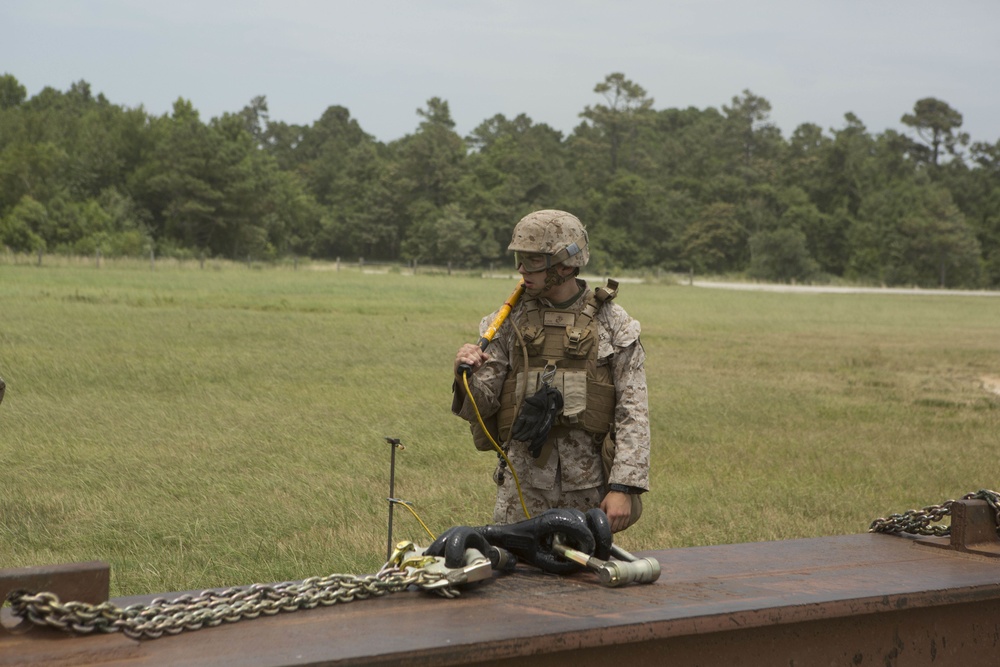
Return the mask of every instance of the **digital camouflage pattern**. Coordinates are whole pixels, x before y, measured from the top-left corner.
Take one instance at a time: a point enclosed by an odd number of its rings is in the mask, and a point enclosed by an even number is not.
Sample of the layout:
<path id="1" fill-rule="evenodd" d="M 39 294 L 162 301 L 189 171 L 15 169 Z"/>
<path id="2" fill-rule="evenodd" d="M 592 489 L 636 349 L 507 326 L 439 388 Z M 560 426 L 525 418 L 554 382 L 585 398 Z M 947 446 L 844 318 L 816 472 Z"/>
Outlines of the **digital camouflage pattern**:
<path id="1" fill-rule="evenodd" d="M 519 478 L 527 507 L 532 516 L 552 507 L 576 508 L 582 511 L 599 506 L 610 483 L 622 484 L 647 490 L 650 452 L 650 434 L 647 393 L 644 366 L 645 354 L 639 339 L 640 324 L 613 302 L 607 302 L 596 317 L 599 342 L 598 359 L 609 359 L 616 391 L 615 424 L 617 451 L 609 478 L 605 481 L 601 457 L 603 438 L 578 428 L 555 427 L 549 437 L 553 445 L 553 452 L 542 465 L 528 453 L 526 443 L 512 442 L 507 455 Z M 491 358 L 470 377 L 470 387 L 481 414 L 486 421 L 499 411 L 501 389 L 510 367 L 510 354 L 522 354 L 513 325 L 524 317 L 524 302 L 515 307 L 507 321 L 500 327 L 486 351 Z M 525 518 L 510 472 L 505 472 L 498 490 L 494 518 L 497 523 L 510 523 Z M 471 423 L 477 422 L 473 407 L 465 395 L 464 387 L 455 382 L 452 412 Z M 589 288 L 567 309 L 579 313 L 590 298 Z M 494 319 L 495 313 L 483 319 L 481 334 Z"/>
<path id="2" fill-rule="evenodd" d="M 575 243 L 579 245 L 581 251 L 572 256 L 560 260 L 565 266 L 584 267 L 589 261 L 588 236 L 580 220 L 575 216 L 567 212 L 553 209 L 546 209 L 533 212 L 522 218 L 514 228 L 508 250 L 554 255 Z"/>

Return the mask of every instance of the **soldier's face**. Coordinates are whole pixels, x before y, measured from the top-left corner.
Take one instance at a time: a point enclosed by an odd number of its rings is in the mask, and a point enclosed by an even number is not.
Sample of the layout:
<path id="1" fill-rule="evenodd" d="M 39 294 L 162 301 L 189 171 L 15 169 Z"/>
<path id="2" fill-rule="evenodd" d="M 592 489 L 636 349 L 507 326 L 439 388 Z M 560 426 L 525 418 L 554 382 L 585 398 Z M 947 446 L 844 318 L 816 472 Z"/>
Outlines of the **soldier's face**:
<path id="1" fill-rule="evenodd" d="M 529 296 L 536 297 L 540 296 L 545 297 L 549 296 L 552 291 L 560 286 L 573 276 L 574 271 L 571 267 L 567 267 L 561 264 L 538 271 L 528 272 L 523 264 L 518 266 L 518 272 L 522 276 L 525 286 L 525 291 Z"/>

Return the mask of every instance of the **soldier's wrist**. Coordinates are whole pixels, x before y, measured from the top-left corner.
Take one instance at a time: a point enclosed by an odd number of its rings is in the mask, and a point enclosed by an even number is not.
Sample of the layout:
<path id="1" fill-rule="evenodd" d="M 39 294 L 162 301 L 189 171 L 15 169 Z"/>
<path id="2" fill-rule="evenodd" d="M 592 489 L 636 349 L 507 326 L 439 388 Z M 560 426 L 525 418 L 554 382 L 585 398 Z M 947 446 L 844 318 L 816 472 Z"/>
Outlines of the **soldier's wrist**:
<path id="1" fill-rule="evenodd" d="M 642 490 L 628 485 L 614 483 L 608 484 L 609 491 L 622 493 L 632 495 L 634 495 L 642 492 Z"/>

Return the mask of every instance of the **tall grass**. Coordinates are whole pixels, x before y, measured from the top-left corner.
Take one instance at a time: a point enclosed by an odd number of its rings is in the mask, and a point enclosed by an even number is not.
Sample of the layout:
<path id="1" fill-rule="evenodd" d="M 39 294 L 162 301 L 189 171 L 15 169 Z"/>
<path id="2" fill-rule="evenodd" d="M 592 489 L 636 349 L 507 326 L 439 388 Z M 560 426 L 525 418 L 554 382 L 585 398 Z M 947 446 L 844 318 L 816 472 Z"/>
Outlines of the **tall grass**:
<path id="1" fill-rule="evenodd" d="M 111 562 L 114 596 L 294 579 L 333 572 L 372 572 L 384 558 L 390 449 L 383 438 L 399 437 L 407 448 L 397 453 L 396 496 L 410 501 L 431 530 L 490 522 L 494 456 L 473 450 L 466 425 L 450 414 L 451 364 L 458 345 L 476 338 L 479 318 L 503 302 L 514 282 L 466 276 L 383 274 L 285 267 L 254 270 L 242 264 L 134 264 L 0 265 L 0 372 L 9 387 L 0 411 L 0 567 L 97 559 Z M 1000 376 L 1000 303 L 981 297 L 736 293 L 652 283 L 623 285 L 619 302 L 642 322 L 653 424 L 653 465 L 644 518 L 617 540 L 631 550 L 863 532 L 874 517 L 999 485 L 1000 397 L 984 389 L 984 378 Z M 426 543 L 429 537 L 409 514 L 397 508 L 394 535 Z"/>

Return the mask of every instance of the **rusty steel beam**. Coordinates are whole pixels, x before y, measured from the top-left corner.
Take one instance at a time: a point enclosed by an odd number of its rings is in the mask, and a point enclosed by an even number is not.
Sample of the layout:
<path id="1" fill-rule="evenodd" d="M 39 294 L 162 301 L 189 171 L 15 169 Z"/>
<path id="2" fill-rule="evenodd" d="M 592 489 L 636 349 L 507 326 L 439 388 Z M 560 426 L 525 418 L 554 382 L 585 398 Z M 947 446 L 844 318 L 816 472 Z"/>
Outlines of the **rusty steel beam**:
<path id="1" fill-rule="evenodd" d="M 101 665 L 110 658 L 134 656 L 138 646 L 134 641 L 131 646 L 120 637 L 95 637 L 81 643 L 75 638 L 52 631 L 41 630 L 12 616 L 9 609 L 3 608 L 0 612 L 0 666 L 13 665 Z M 110 568 L 106 562 L 88 562 L 16 568 L 0 570 L 0 602 L 5 601 L 11 592 L 22 590 L 33 592 L 51 592 L 65 601 L 77 601 L 97 604 L 109 600 Z"/>
<path id="2" fill-rule="evenodd" d="M 1000 654 L 1000 558 L 985 555 L 979 545 L 991 540 L 983 525 L 997 526 L 989 513 L 980 513 L 975 501 L 963 501 L 956 520 L 959 548 L 925 548 L 928 539 L 869 534 L 667 550 L 636 554 L 658 559 L 663 573 L 654 584 L 608 588 L 600 586 L 592 572 L 562 578 L 520 565 L 515 575 L 498 575 L 451 600 L 414 592 L 241 622 L 160 639 L 137 642 L 120 637 L 62 637 L 50 631 L 26 633 L 15 648 L 0 643 L 0 664 L 165 665 L 280 667 L 291 665 L 481 665 L 530 667 L 535 665 L 686 664 L 716 667 L 791 665 L 995 665 Z M 147 602 L 162 595 L 114 599 L 120 605 Z M 76 651 L 71 659 L 60 658 L 60 651 Z M 86 647 L 91 647 L 89 660 L 80 660 Z"/>
<path id="3" fill-rule="evenodd" d="M 986 501 L 980 500 L 960 500 L 953 504 L 951 514 L 950 536 L 945 538 L 919 538 L 918 543 L 922 545 L 945 548 L 967 553 L 1000 558 L 1000 537 L 996 528 L 998 517 Z"/>
<path id="4" fill-rule="evenodd" d="M 0 570 L 0 601 L 6 600 L 9 593 L 19 590 L 34 592 L 52 592 L 65 601 L 73 600 L 95 604 L 109 600 L 110 567 L 107 563 L 99 561 L 27 567 Z M 0 626 L 1 639 L 7 626 Z"/>

